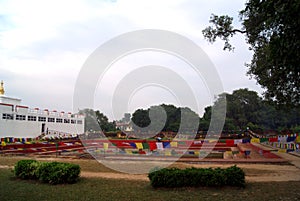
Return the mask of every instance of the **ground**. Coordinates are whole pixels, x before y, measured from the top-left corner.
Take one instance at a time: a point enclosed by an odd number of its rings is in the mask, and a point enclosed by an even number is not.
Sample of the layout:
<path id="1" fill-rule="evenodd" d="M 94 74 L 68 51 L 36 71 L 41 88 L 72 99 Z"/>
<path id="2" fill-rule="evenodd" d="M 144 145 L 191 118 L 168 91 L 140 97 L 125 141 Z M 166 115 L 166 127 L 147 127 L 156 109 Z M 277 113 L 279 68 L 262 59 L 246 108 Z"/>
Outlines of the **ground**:
<path id="1" fill-rule="evenodd" d="M 268 200 L 277 201 L 290 201 L 300 200 L 300 171 L 299 166 L 300 162 L 300 158 L 286 153 L 279 153 L 281 157 L 286 159 L 290 162 L 278 163 L 249 163 L 235 163 L 240 167 L 246 172 L 246 188 L 225 187 L 219 188 L 180 188 L 170 189 L 162 188 L 156 189 L 152 188 L 146 174 L 138 174 L 138 175 L 122 173 L 112 170 L 92 159 L 80 159 L 64 158 L 60 156 L 57 158 L 43 158 L 35 156 L 25 157 L 0 156 L 0 200 L 11 201 L 62 200 L 95 201 L 99 200 L 106 201 L 122 200 L 127 201 L 137 200 L 150 201 L 162 201 L 166 200 L 175 201 L 180 201 L 184 200 L 188 201 L 199 200 L 219 201 L 220 200 L 237 201 L 241 200 L 246 201 Z M 33 158 L 38 160 L 70 162 L 80 165 L 81 169 L 81 178 L 76 184 L 68 185 L 54 185 L 42 184 L 37 181 L 26 181 L 15 178 L 13 172 L 10 171 L 18 160 Z M 171 165 L 180 168 L 193 167 L 227 167 L 236 164 L 231 162 L 227 163 L 215 163 L 207 162 L 197 163 L 177 162 Z M 145 161 L 127 161 L 118 161 L 123 164 L 127 163 L 135 167 L 145 165 Z M 158 166 L 163 161 L 155 162 Z"/>
<path id="2" fill-rule="evenodd" d="M 176 162 L 171 165 L 180 168 L 195 167 L 202 168 L 213 167 L 220 167 L 225 168 L 236 164 L 236 165 L 244 170 L 246 174 L 246 182 L 261 182 L 284 181 L 300 181 L 300 157 L 295 156 L 287 153 L 277 153 L 281 157 L 288 160 L 288 163 L 245 163 L 201 163 L 203 164 L 191 163 Z M 81 164 L 79 165 L 83 166 L 81 173 L 81 177 L 86 178 L 102 178 L 119 179 L 134 180 L 149 181 L 147 174 L 129 174 L 117 172 L 105 167 L 99 163 L 95 160 L 89 159 L 56 158 L 36 158 L 39 160 L 55 160 L 74 163 Z M 16 161 L 21 159 L 25 157 L 1 157 L 0 164 L 0 168 L 12 168 L 15 160 Z M 128 161 L 121 161 L 133 167 L 139 167 L 148 162 L 146 161 Z M 159 161 L 154 162 L 158 167 L 165 162 Z M 8 161 L 6 164 L 2 161 Z"/>

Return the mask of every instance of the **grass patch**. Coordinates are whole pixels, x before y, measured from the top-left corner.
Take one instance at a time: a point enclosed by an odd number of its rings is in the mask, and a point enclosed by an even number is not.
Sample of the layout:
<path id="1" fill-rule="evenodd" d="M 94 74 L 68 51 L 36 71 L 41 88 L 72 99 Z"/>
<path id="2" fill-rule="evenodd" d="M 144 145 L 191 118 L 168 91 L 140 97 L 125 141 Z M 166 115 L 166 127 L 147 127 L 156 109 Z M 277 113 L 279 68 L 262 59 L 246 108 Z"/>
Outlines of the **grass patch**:
<path id="1" fill-rule="evenodd" d="M 155 189 L 150 186 L 150 182 L 146 181 L 138 181 L 109 179 L 93 178 L 81 178 L 78 183 L 69 185 L 54 185 L 54 186 L 33 181 L 27 181 L 16 179 L 10 169 L 0 169 L 0 190 L 1 200 L 11 201 L 52 200 L 74 200 L 83 201 L 90 200 L 117 201 L 122 200 L 126 201 L 133 200 L 155 201 L 172 200 L 219 200 L 242 200 L 246 201 L 259 200 L 297 200 L 300 196 L 300 182 L 277 182 L 255 183 L 248 183 L 245 189 L 231 187 L 213 188 L 179 188 L 169 189 L 161 188 Z"/>

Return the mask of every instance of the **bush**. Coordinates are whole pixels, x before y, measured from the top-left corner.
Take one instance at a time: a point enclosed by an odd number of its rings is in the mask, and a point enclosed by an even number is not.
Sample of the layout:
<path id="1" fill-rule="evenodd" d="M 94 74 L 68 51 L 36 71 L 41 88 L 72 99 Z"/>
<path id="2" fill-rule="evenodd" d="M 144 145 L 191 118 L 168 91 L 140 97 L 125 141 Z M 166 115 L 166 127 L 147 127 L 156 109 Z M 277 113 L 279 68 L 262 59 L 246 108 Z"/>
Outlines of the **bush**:
<path id="1" fill-rule="evenodd" d="M 227 185 L 230 186 L 234 186 L 245 187 L 245 175 L 242 169 L 235 166 L 233 166 L 225 169 L 218 168 L 214 169 L 210 168 L 189 168 L 182 170 L 177 168 L 163 169 L 158 170 L 150 172 L 148 176 L 153 187 L 171 187 L 169 188 L 178 187 L 188 187 L 211 186 L 223 186 Z"/>
<path id="2" fill-rule="evenodd" d="M 71 164 L 67 163 L 51 162 L 45 162 L 40 165 L 39 171 L 38 176 L 39 174 L 39 179 L 43 182 L 53 184 L 70 183 L 74 183 L 76 182 L 78 178 L 80 173 L 80 169 L 79 165 Z"/>
<path id="3" fill-rule="evenodd" d="M 230 186 L 240 186 L 244 187 L 245 185 L 245 175 L 244 171 L 236 166 L 231 166 L 233 167 L 226 168 L 224 171 L 227 177 L 226 184 Z"/>
<path id="4" fill-rule="evenodd" d="M 14 171 L 16 176 L 22 179 L 36 179 L 38 178 L 37 173 L 37 171 L 39 164 L 40 163 L 35 160 L 21 160 L 20 162 L 19 160 L 15 166 Z"/>
<path id="5" fill-rule="evenodd" d="M 20 178 L 23 179 L 37 179 L 43 182 L 51 184 L 74 183 L 78 180 L 80 172 L 80 168 L 79 165 L 57 162 L 39 162 L 32 160 L 21 160 L 16 164 L 15 169 L 15 175 Z"/>

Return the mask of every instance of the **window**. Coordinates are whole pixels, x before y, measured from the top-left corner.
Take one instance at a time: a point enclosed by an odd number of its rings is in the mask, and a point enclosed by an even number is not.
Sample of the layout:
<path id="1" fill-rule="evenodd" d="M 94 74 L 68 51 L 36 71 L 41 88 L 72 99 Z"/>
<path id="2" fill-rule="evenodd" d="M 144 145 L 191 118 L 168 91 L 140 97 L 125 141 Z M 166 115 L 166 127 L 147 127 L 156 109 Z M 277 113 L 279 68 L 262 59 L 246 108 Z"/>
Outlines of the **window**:
<path id="1" fill-rule="evenodd" d="M 48 122 L 55 122 L 55 118 L 48 118 Z"/>
<path id="2" fill-rule="evenodd" d="M 14 118 L 14 115 L 12 114 L 3 113 L 2 115 L 2 119 L 11 120 L 15 119 Z"/>
<path id="3" fill-rule="evenodd" d="M 61 118 L 57 118 L 56 121 L 58 123 L 62 123 L 62 119 Z"/>
<path id="4" fill-rule="evenodd" d="M 82 124 L 82 120 L 77 120 L 77 124 Z"/>
<path id="5" fill-rule="evenodd" d="M 16 120 L 22 120 L 20 121 L 26 120 L 26 116 L 24 115 L 16 115 Z"/>
<path id="6" fill-rule="evenodd" d="M 64 119 L 64 123 L 70 123 L 70 119 Z"/>
<path id="7" fill-rule="evenodd" d="M 76 124 L 76 120 L 72 119 L 71 120 L 71 124 Z"/>
<path id="8" fill-rule="evenodd" d="M 38 117 L 38 121 L 43 122 L 47 121 L 46 120 L 46 117 Z"/>
<path id="9" fill-rule="evenodd" d="M 36 121 L 37 117 L 36 119 L 36 116 L 29 116 L 27 117 L 28 121 Z"/>

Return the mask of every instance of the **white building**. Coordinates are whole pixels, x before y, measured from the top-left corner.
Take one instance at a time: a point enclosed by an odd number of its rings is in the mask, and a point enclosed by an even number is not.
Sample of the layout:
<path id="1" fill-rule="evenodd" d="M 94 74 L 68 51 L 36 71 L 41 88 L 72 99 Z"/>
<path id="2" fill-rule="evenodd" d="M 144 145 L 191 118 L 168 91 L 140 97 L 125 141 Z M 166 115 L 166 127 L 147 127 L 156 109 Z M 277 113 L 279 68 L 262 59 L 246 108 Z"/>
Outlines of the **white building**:
<path id="1" fill-rule="evenodd" d="M 4 95 L 3 81 L 1 81 L 0 90 L 0 138 L 8 137 L 21 138 L 34 138 L 43 136 L 48 135 L 53 135 L 69 137 L 84 133 L 84 116 L 75 114 L 60 112 L 55 111 L 57 110 L 50 111 L 47 109 L 41 110 L 37 108 L 32 109 L 26 106 L 21 105 L 21 99 L 9 97 Z"/>
<path id="2" fill-rule="evenodd" d="M 131 114 L 129 113 L 125 113 L 123 118 L 121 120 L 116 122 L 116 128 L 122 130 L 120 131 L 128 132 L 132 132 L 133 130 L 132 124 L 131 121 Z"/>

